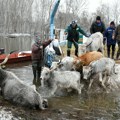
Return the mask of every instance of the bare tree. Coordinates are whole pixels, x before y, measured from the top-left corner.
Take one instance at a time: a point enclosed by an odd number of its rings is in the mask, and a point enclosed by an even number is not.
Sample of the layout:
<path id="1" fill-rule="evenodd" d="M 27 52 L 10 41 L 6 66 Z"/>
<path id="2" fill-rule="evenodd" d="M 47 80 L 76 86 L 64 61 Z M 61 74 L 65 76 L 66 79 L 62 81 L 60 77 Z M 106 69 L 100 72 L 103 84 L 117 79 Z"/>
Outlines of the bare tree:
<path id="1" fill-rule="evenodd" d="M 108 26 L 112 18 L 111 17 L 111 13 L 110 15 L 111 11 L 110 13 L 110 8 L 109 4 L 101 4 L 100 8 L 99 6 L 95 14 L 94 13 L 95 18 L 97 16 L 101 16 L 102 21 L 104 22 L 106 26 Z"/>
<path id="2" fill-rule="evenodd" d="M 40 31 L 41 36 L 43 37 L 45 33 L 46 29 L 47 29 L 48 32 L 49 22 L 51 8 L 53 4 L 53 0 L 34 0 L 34 5 L 35 3 L 34 8 L 34 19 L 35 17 L 34 22 L 35 24 L 34 25 L 35 31 Z"/>
<path id="3" fill-rule="evenodd" d="M 81 16 L 82 12 L 86 10 L 87 8 L 87 2 L 88 4 L 87 0 L 66 0 L 64 3 L 64 7 L 63 5 L 59 7 L 62 8 L 58 10 L 58 12 L 56 20 L 56 26 L 60 28 L 64 28 L 69 24 L 71 24 L 69 23 L 73 20 L 78 20 L 78 22 L 80 18 L 81 20 Z"/>
<path id="4" fill-rule="evenodd" d="M 1 33 L 2 32 L 6 33 L 7 31 L 7 33 L 16 32 L 30 32 L 30 28 L 32 19 L 32 8 L 31 10 L 32 6 L 31 8 L 33 1 L 34 0 L 20 0 L 22 1 L 18 0 L 0 0 L 1 5 L 0 9 L 1 13 L 0 16 L 1 18 L 0 23 L 3 24 Z"/>
<path id="5" fill-rule="evenodd" d="M 118 0 L 114 0 L 114 2 L 112 8 L 112 15 L 114 20 L 116 24 L 118 24 L 120 15 L 120 8 L 119 1 Z"/>

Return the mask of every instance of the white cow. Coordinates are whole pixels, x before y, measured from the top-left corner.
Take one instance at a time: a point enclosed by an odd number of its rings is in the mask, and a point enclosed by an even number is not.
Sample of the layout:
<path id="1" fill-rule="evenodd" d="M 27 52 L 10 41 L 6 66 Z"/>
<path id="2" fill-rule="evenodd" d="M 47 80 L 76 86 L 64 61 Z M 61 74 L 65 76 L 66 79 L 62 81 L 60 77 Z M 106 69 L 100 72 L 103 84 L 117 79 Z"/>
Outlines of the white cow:
<path id="1" fill-rule="evenodd" d="M 90 89 L 93 82 L 93 79 L 94 75 L 98 74 L 99 78 L 99 81 L 103 87 L 103 88 L 107 89 L 106 88 L 104 84 L 107 80 L 106 76 L 107 78 L 107 75 L 110 79 L 110 76 L 114 74 L 115 72 L 115 62 L 114 60 L 109 58 L 104 57 L 102 58 L 101 58 L 98 60 L 91 62 L 90 65 L 83 67 L 83 78 L 86 79 L 90 79 L 89 89 Z M 103 77 L 103 73 L 105 73 L 105 76 L 103 80 Z"/>
<path id="2" fill-rule="evenodd" d="M 52 62 L 51 69 L 55 69 L 56 67 L 56 70 L 61 71 L 69 71 L 73 69 L 74 63 L 74 58 L 72 57 L 64 57 L 61 61 L 57 62 Z"/>
<path id="3" fill-rule="evenodd" d="M 19 105 L 26 106 L 32 108 L 46 109 L 44 108 L 47 107 L 47 100 L 42 98 L 40 94 L 36 91 L 35 87 L 32 87 L 25 84 L 27 83 L 25 83 L 18 78 L 14 73 L 0 69 L 0 85 L 2 94 L 4 98 L 5 99 L 10 101 L 14 103 L 21 104 Z"/>
<path id="4" fill-rule="evenodd" d="M 116 74 L 110 76 L 110 79 L 108 81 L 109 88 L 112 92 L 113 91 L 115 90 L 115 91 L 119 89 L 120 87 L 120 64 L 116 64 L 115 67 L 115 72 Z"/>
<path id="5" fill-rule="evenodd" d="M 92 34 L 87 40 L 84 44 L 79 44 L 78 51 L 78 55 L 81 55 L 87 52 L 96 51 L 101 51 L 103 54 L 103 35 L 99 32 L 95 32 L 97 33 Z"/>
<path id="6" fill-rule="evenodd" d="M 42 86 L 44 86 L 46 81 L 52 85 L 50 85 L 53 89 L 53 90 L 51 94 L 53 95 L 54 94 L 58 87 L 63 88 L 71 88 L 77 90 L 80 95 L 81 91 L 82 86 L 81 88 L 82 85 L 80 83 L 80 73 L 75 71 L 59 71 L 51 70 L 48 68 L 44 67 L 41 73 L 41 78 L 43 82 L 42 81 Z"/>

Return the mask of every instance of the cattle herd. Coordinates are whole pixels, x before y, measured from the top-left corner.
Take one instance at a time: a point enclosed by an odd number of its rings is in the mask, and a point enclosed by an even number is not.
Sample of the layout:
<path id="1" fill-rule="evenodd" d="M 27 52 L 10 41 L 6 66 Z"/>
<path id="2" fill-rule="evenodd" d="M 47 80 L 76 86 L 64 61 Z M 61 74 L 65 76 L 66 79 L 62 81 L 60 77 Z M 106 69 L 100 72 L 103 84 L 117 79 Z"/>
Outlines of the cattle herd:
<path id="1" fill-rule="evenodd" d="M 65 88 L 66 92 L 70 92 L 71 90 L 75 90 L 77 94 L 81 94 L 83 89 L 84 89 L 88 92 L 93 90 L 93 89 L 97 90 L 97 89 L 101 90 L 105 92 L 110 92 L 116 90 L 120 88 L 120 65 L 116 64 L 114 60 L 110 58 L 104 57 L 103 53 L 103 45 L 101 41 L 103 37 L 100 33 L 96 33 L 96 42 L 92 41 L 92 37 L 95 39 L 95 35 L 92 36 L 90 40 L 89 44 L 85 47 L 86 43 L 80 46 L 82 48 L 78 49 L 81 50 L 82 55 L 80 55 L 77 57 L 65 57 L 61 60 L 58 62 L 53 62 L 51 66 L 51 68 L 43 67 L 41 74 L 41 85 L 37 91 L 36 92 L 36 88 L 33 84 L 33 86 L 27 85 L 21 80 L 13 73 L 2 69 L 2 66 L 6 63 L 9 56 L 8 54 L 7 58 L 1 63 L 0 64 L 0 80 L 1 94 L 4 98 L 5 99 L 20 105 L 25 106 L 32 108 L 46 109 L 48 107 L 48 103 L 47 99 L 44 99 L 44 97 L 48 97 L 46 94 L 46 96 L 42 94 L 43 90 L 49 90 L 49 97 L 54 96 L 58 88 L 59 89 L 61 90 Z M 90 49 L 85 48 L 88 46 L 89 48 Z M 99 49 L 102 52 L 98 52 Z"/>

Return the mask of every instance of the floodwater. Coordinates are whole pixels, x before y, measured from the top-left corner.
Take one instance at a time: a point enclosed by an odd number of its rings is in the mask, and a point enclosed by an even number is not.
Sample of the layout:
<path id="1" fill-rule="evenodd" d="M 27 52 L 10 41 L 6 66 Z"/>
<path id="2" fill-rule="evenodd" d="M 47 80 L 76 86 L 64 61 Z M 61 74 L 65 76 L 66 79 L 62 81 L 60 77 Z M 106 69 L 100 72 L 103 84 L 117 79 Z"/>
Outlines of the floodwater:
<path id="1" fill-rule="evenodd" d="M 31 50 L 32 39 L 33 41 L 32 37 L 26 37 L 28 36 L 24 37 L 19 37 L 13 38 L 1 37 L 0 35 L 0 48 L 4 48 L 5 49 L 5 53 L 9 53 L 9 52 L 17 50 L 15 51 L 24 51 Z"/>
<path id="2" fill-rule="evenodd" d="M 35 110 L 23 107 L 13 104 L 8 101 L 4 100 L 1 96 L 0 99 L 0 120 L 120 120 L 120 92 L 118 91 L 117 91 L 114 93 L 108 93 L 110 94 L 104 93 L 97 93 L 97 94 L 93 92 L 93 93 L 88 94 L 86 93 L 82 93 L 81 95 L 73 94 L 75 93 L 68 94 L 64 96 L 56 96 L 49 98 L 48 99 L 49 105 L 48 109 L 47 109 L 43 111 L 39 110 Z M 7 66 L 7 70 L 14 72 L 17 76 L 27 84 L 32 85 L 33 83 L 33 77 L 32 72 L 31 63 L 27 63 L 23 65 L 17 64 L 18 65 Z"/>

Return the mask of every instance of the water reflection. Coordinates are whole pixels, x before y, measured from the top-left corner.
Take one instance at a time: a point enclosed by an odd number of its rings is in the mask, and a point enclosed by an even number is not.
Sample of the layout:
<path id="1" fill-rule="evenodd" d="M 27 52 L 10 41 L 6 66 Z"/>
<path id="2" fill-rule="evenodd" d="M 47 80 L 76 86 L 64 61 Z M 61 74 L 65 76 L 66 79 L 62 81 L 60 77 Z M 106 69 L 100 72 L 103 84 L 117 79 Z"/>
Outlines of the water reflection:
<path id="1" fill-rule="evenodd" d="M 88 94 L 83 93 L 79 96 L 76 94 L 71 94 L 64 96 L 55 96 L 48 99 L 49 104 L 49 108 L 48 109 L 44 111 L 36 110 L 31 110 L 27 108 L 23 108 L 12 104 L 9 102 L 5 103 L 3 102 L 4 100 L 5 99 L 1 98 L 0 111 L 0 119 L 5 118 L 5 120 L 13 119 L 37 120 L 119 120 L 120 116 L 120 94 L 119 90 L 118 92 L 108 94 L 104 93 L 95 94 L 95 93 Z M 32 85 L 33 83 L 39 86 L 37 82 L 33 80 L 32 70 L 31 63 L 27 64 L 29 65 L 16 67 L 13 68 L 13 66 L 8 68 L 7 70 L 9 70 L 13 72 L 27 84 Z M 11 109 L 11 105 L 12 107 L 16 110 Z M 7 111 L 4 109 L 9 108 Z M 3 117 L 5 116 L 10 116 L 8 117 Z"/>
<path id="2" fill-rule="evenodd" d="M 0 35 L 0 48 L 4 48 L 6 53 L 7 53 L 14 50 L 22 51 L 31 50 L 31 48 L 32 38 L 28 37 L 21 37 L 13 38 L 9 38 L 1 37 Z"/>

